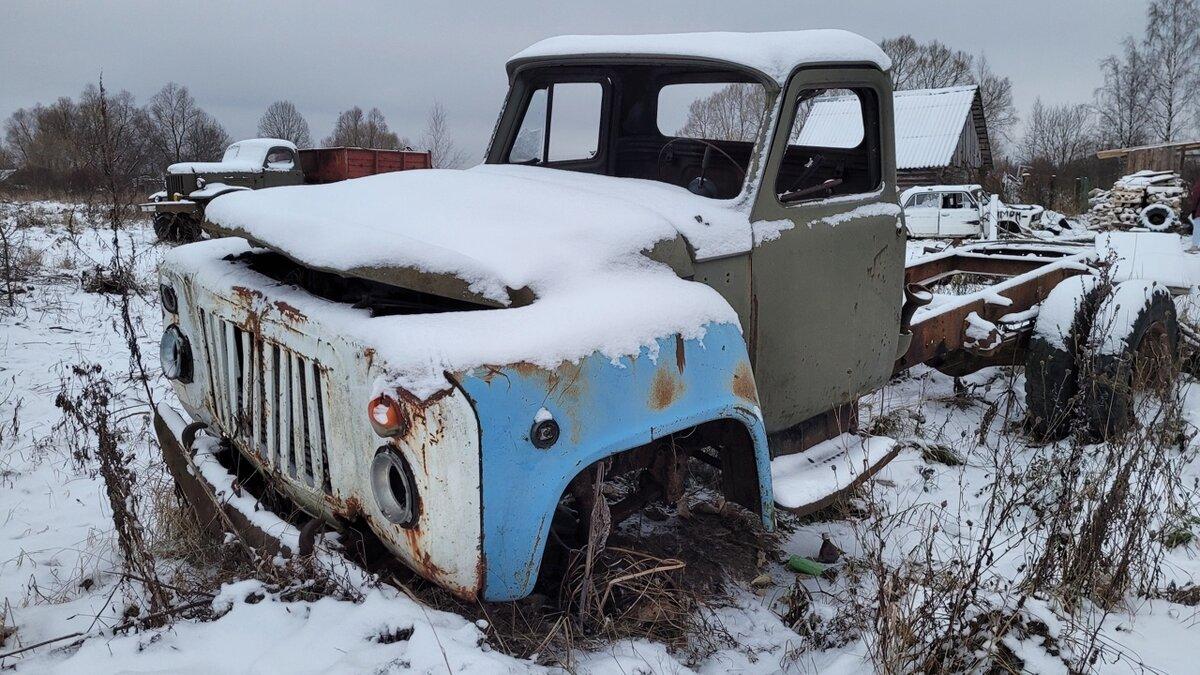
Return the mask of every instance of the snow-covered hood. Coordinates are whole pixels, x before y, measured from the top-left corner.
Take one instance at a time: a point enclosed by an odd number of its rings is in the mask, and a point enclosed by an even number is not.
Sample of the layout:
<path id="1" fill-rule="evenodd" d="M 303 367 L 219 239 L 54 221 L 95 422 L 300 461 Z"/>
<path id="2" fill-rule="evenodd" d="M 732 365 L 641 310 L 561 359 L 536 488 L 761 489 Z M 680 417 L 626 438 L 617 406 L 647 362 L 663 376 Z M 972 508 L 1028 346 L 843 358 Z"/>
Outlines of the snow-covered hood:
<path id="1" fill-rule="evenodd" d="M 654 251 L 656 260 L 687 258 L 684 239 L 698 260 L 749 251 L 752 239 L 747 209 L 734 202 L 705 199 L 678 187 L 648 180 L 608 177 L 536 167 L 485 164 L 468 170 L 430 170 L 389 173 L 320 186 L 297 186 L 233 193 L 216 198 L 206 209 L 207 225 L 218 234 L 240 236 L 315 268 L 384 281 L 424 291 L 479 300 L 495 306 L 522 304 L 521 297 L 540 296 L 578 280 L 617 268 L 664 267 L 641 253 Z M 453 278 L 461 287 L 427 285 L 430 277 Z"/>
<path id="2" fill-rule="evenodd" d="M 242 161 L 234 160 L 235 161 L 209 162 L 187 162 L 171 164 L 167 169 L 168 174 L 193 174 L 242 173 L 258 173 L 264 171 L 262 164 L 247 160 Z"/>

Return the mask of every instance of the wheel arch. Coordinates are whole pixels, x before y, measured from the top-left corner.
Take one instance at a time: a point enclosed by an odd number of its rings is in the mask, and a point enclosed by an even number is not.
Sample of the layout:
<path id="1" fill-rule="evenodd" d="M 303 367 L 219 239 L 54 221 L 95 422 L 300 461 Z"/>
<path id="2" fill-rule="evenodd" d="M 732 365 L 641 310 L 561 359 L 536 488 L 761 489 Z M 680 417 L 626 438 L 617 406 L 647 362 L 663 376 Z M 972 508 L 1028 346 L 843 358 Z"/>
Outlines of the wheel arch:
<path id="1" fill-rule="evenodd" d="M 770 454 L 745 346 L 736 325 L 711 325 L 702 339 L 685 340 L 674 336 L 660 339 L 654 358 L 646 348 L 637 356 L 617 360 L 598 354 L 551 369 L 522 365 L 479 369 L 455 377 L 477 411 L 481 433 L 482 547 L 486 567 L 484 597 L 489 600 L 513 600 L 532 592 L 556 507 L 567 486 L 583 470 L 601 460 L 694 428 L 707 435 L 722 427 L 743 441 L 738 457 L 743 481 L 752 473 L 757 483 L 758 508 L 766 525 L 773 525 L 773 497 L 770 484 Z M 540 450 L 532 444 L 533 426 L 538 419 L 553 419 L 562 429 L 556 443 Z"/>

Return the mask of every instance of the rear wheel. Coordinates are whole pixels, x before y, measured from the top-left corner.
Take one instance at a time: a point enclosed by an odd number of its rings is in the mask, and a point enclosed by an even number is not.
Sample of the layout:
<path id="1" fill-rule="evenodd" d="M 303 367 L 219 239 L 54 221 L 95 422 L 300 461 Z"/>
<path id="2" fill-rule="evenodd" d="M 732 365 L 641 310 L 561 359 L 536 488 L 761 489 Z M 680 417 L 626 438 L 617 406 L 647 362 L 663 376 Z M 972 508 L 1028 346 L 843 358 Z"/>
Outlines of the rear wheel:
<path id="1" fill-rule="evenodd" d="M 153 225 L 156 236 L 161 241 L 176 243 L 187 243 L 196 241 L 202 236 L 198 218 L 192 214 L 174 213 L 155 213 L 153 220 Z"/>
<path id="2" fill-rule="evenodd" d="M 1178 365 L 1178 325 L 1175 306 L 1168 290 L 1156 282 L 1130 280 L 1117 285 L 1113 293 L 1100 304 L 1093 322 L 1090 343 L 1094 350 L 1084 367 L 1083 401 L 1086 425 L 1084 432 L 1088 440 L 1101 441 L 1119 435 L 1129 429 L 1133 422 L 1135 395 L 1163 391 L 1173 381 Z"/>
<path id="3" fill-rule="evenodd" d="M 1069 278 L 1059 283 L 1043 302 L 1030 340 L 1026 358 L 1025 385 L 1028 429 L 1037 439 L 1050 440 L 1061 438 L 1068 433 L 1078 386 L 1078 360 L 1091 330 L 1092 320 L 1106 288 L 1100 279 L 1089 274 Z"/>

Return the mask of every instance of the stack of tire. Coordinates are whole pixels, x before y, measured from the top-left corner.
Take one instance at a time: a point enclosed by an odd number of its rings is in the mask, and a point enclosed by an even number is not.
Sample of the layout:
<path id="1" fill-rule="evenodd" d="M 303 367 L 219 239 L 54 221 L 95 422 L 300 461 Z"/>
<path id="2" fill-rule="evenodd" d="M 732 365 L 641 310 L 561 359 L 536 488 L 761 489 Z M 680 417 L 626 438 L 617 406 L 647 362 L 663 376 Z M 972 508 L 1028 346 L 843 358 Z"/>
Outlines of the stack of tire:
<path id="1" fill-rule="evenodd" d="M 1125 433 L 1134 422 L 1134 394 L 1141 388 L 1172 377 L 1178 365 L 1179 331 L 1175 307 L 1168 289 L 1155 281 L 1131 280 L 1114 284 L 1097 276 L 1083 275 L 1069 278 L 1054 288 L 1043 303 L 1028 347 L 1026 363 L 1026 398 L 1029 429 L 1041 440 L 1059 440 L 1073 431 L 1087 442 L 1099 442 Z"/>

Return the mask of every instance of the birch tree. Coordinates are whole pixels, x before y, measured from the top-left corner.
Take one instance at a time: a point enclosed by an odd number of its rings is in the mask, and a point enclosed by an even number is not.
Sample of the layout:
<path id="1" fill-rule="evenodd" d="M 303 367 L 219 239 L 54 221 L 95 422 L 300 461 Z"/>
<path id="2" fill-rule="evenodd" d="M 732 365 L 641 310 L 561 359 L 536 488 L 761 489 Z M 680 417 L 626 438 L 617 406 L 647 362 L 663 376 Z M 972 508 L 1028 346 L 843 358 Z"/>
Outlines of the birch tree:
<path id="1" fill-rule="evenodd" d="M 435 102 L 430 110 L 426 127 L 419 141 L 419 145 L 430 152 L 432 168 L 460 168 L 466 161 L 465 153 L 458 147 L 450 135 L 445 108 L 440 102 Z"/>

